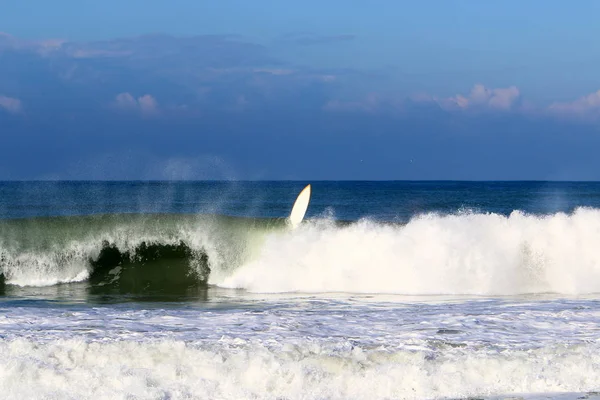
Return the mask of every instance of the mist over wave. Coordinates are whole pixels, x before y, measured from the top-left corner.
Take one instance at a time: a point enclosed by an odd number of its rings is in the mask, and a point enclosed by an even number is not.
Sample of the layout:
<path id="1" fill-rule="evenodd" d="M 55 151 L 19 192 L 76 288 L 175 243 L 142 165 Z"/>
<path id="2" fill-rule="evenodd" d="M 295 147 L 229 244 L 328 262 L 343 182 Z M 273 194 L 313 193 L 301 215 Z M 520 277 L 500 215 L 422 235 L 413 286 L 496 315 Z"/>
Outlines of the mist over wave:
<path id="1" fill-rule="evenodd" d="M 218 284 L 225 287 L 243 288 L 254 292 L 327 292 L 331 291 L 373 293 L 507 295 L 513 294 L 549 292 L 574 294 L 600 292 L 600 209 L 579 208 L 573 214 L 529 215 L 516 211 L 507 216 L 489 213 L 474 213 L 468 212 L 445 215 L 431 213 L 414 217 L 405 225 L 380 224 L 366 219 L 342 228 L 327 221 L 314 221 L 295 231 L 268 236 L 257 258 L 244 265 Z"/>
<path id="2" fill-rule="evenodd" d="M 131 214 L 20 219 L 0 222 L 0 271 L 6 284 L 20 286 L 46 286 L 64 283 L 87 281 L 96 286 L 114 286 L 122 292 L 146 290 L 165 291 L 167 285 L 192 286 L 205 285 L 212 267 L 216 270 L 215 276 L 238 264 L 246 257 L 255 240 L 260 240 L 263 231 L 275 223 L 271 221 L 259 221 L 219 216 Z"/>
<path id="3" fill-rule="evenodd" d="M 382 223 L 364 219 L 351 223 L 339 223 L 330 218 L 311 219 L 295 230 L 288 230 L 282 220 L 189 215 L 110 215 L 79 217 L 35 218 L 0 222 L 0 268 L 6 284 L 22 286 L 41 286 L 72 282 L 86 281 L 91 285 L 117 288 L 121 293 L 149 290 L 168 291 L 211 284 L 227 288 L 239 288 L 254 292 L 333 292 L 422 294 L 508 295 L 526 293 L 552 293 L 580 294 L 600 292 L 600 209 L 580 208 L 569 214 L 534 215 L 516 211 L 507 216 L 492 213 L 460 212 L 449 214 L 428 213 L 413 217 L 407 224 Z"/>

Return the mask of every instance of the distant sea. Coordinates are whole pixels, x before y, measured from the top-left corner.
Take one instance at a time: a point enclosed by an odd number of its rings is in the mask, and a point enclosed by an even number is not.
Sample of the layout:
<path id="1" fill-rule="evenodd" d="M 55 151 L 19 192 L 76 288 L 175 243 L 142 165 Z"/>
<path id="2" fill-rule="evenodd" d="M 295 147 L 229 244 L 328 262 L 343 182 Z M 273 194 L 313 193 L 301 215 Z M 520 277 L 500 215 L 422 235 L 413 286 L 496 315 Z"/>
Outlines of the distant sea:
<path id="1" fill-rule="evenodd" d="M 505 398 L 600 399 L 600 183 L 569 182 L 75 182 L 0 182 L 0 399 L 414 399 Z M 307 183 L 312 183 L 312 199 L 304 222 L 294 231 L 285 222 L 297 194 Z"/>

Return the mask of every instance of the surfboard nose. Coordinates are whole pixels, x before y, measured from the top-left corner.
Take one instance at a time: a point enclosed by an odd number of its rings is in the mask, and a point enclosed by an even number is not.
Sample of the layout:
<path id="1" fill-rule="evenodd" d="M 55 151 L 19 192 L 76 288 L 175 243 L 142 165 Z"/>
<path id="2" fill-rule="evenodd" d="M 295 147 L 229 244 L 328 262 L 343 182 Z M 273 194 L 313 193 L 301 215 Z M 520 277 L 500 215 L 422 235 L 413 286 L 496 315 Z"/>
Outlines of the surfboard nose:
<path id="1" fill-rule="evenodd" d="M 299 194 L 295 201 L 290 214 L 288 220 L 292 228 L 296 228 L 300 224 L 304 217 L 310 201 L 311 193 L 311 184 L 308 184 Z"/>

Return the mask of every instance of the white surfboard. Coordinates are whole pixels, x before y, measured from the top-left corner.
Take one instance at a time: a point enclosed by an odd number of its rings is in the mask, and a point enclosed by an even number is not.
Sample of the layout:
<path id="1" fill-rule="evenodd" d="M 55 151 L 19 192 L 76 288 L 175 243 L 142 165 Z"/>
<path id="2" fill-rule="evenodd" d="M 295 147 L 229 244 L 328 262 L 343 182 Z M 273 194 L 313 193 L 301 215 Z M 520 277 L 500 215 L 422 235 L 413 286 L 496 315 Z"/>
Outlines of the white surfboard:
<path id="1" fill-rule="evenodd" d="M 296 200 L 289 216 L 288 221 L 292 228 L 296 228 L 300 224 L 304 217 L 310 200 L 311 192 L 311 185 L 309 184 L 301 191 Z"/>

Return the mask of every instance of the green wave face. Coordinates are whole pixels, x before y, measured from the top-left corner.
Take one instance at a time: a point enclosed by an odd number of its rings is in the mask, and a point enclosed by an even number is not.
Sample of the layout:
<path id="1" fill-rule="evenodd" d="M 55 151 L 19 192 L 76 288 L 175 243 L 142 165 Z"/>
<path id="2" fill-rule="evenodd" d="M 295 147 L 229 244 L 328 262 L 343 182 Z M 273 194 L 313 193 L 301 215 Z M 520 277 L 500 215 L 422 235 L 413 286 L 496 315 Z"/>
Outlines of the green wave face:
<path id="1" fill-rule="evenodd" d="M 84 281 L 89 291 L 96 294 L 182 294 L 205 289 L 212 274 L 223 274 L 234 269 L 246 260 L 250 259 L 268 232 L 285 229 L 285 221 L 276 219 L 253 219 L 208 215 L 138 214 L 105 215 L 19 219 L 0 221 L 0 290 L 4 292 L 12 287 L 37 287 Z"/>

